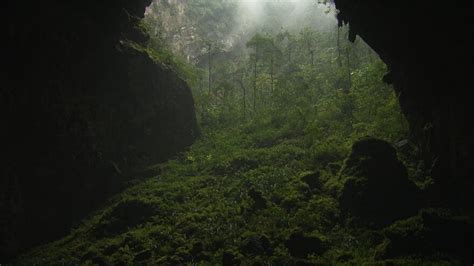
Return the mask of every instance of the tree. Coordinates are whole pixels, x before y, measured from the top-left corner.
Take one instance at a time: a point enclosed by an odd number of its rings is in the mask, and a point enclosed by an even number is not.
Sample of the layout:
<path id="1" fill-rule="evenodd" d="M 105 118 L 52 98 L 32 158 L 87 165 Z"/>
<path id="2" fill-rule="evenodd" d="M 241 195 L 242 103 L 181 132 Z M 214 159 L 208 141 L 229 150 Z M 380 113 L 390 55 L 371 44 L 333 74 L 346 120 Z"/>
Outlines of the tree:
<path id="1" fill-rule="evenodd" d="M 208 86 L 209 96 L 213 95 L 212 94 L 212 45 L 209 41 L 208 46 Z"/>
<path id="2" fill-rule="evenodd" d="M 258 33 L 252 37 L 247 43 L 247 47 L 254 47 L 255 51 L 253 55 L 254 75 L 253 99 L 253 110 L 256 111 L 257 85 L 257 75 L 258 75 L 257 71 L 257 67 L 259 56 L 259 48 L 265 41 L 264 37 L 260 34 Z"/>

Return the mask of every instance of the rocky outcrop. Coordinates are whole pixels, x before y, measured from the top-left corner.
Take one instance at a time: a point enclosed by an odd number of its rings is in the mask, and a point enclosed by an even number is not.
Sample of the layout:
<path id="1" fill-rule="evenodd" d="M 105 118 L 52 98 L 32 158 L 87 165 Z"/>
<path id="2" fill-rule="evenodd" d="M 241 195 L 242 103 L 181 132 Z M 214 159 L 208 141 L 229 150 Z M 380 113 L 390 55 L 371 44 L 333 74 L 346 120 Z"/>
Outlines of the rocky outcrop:
<path id="1" fill-rule="evenodd" d="M 396 150 L 388 143 L 381 140 L 368 138 L 355 142 L 352 148 L 351 154 L 347 158 L 341 171 L 341 177 L 342 186 L 338 197 L 341 209 L 346 219 L 353 225 L 357 226 L 364 225 L 368 225 L 372 227 L 379 228 L 389 225 L 396 220 L 409 217 L 416 214 L 419 203 L 418 197 L 419 192 L 415 184 L 408 179 L 406 167 L 397 159 Z"/>
<path id="2" fill-rule="evenodd" d="M 432 200 L 437 204 L 446 204 L 468 210 L 473 209 L 474 182 L 472 178 L 474 171 L 474 141 L 473 137 L 474 127 L 472 121 L 474 92 L 472 88 L 473 46 L 473 8 L 472 1 L 459 0 L 434 4 L 427 0 L 413 2 L 365 0 L 335 0 L 336 6 L 340 11 L 338 15 L 339 22 L 350 24 L 350 39 L 354 40 L 358 34 L 377 52 L 390 69 L 390 73 L 385 77 L 385 81 L 393 83 L 396 91 L 400 96 L 400 105 L 410 124 L 413 136 L 423 148 L 426 163 L 432 166 L 432 173 L 436 181 L 437 189 Z"/>
<path id="3" fill-rule="evenodd" d="M 451 258 L 453 261 L 458 260 L 459 265 L 467 265 L 473 262 L 474 257 L 472 253 L 473 247 L 473 238 L 474 228 L 472 222 L 466 217 L 455 216 L 444 210 L 426 209 L 421 211 L 418 215 L 405 220 L 399 221 L 388 227 L 383 230 L 383 234 L 386 238 L 377 248 L 374 259 L 383 260 L 398 258 L 405 256 L 418 256 L 426 259 L 432 257 L 443 257 Z"/>
<path id="4" fill-rule="evenodd" d="M 120 189 L 121 182 L 134 175 L 135 170 L 148 163 L 163 161 L 192 143 L 198 133 L 195 117 L 193 100 L 189 87 L 172 71 L 152 60 L 145 52 L 126 47 L 121 40 L 132 39 L 137 42 L 147 39 L 133 27 L 143 14 L 150 0 L 125 1 L 7 1 L 2 24 L 7 26 L 6 48 L 1 51 L 2 61 L 8 71 L 2 74 L 0 94 L 0 119 L 2 123 L 0 134 L 2 150 L 1 156 L 2 172 L 1 183 L 8 183 L 15 188 L 2 190 L 2 213 L 7 210 L 15 214 L 0 220 L 2 233 L 6 231 L 7 237 L 2 236 L 1 251 L 2 258 L 16 252 L 10 249 L 14 244 L 4 239 L 15 239 L 18 247 L 23 248 L 61 236 L 71 228 L 72 224 L 94 208 L 106 198 Z"/>

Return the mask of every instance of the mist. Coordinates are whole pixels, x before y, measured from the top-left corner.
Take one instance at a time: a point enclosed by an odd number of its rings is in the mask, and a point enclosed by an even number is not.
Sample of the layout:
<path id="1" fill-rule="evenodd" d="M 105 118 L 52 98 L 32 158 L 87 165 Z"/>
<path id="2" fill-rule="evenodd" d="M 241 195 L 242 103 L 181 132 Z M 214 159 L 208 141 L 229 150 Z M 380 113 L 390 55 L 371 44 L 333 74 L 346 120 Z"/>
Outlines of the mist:
<path id="1" fill-rule="evenodd" d="M 229 50 L 236 46 L 243 45 L 256 33 L 268 34 L 272 35 L 287 31 L 295 34 L 306 28 L 310 28 L 315 31 L 324 32 L 336 31 L 337 26 L 336 11 L 333 5 L 321 3 L 316 0 L 290 0 L 286 1 L 272 0 L 236 0 L 231 2 L 237 7 L 234 16 L 235 27 L 231 32 L 220 40 L 225 50 Z"/>
<path id="2" fill-rule="evenodd" d="M 252 27 L 257 30 L 272 31 L 281 29 L 294 30 L 298 30 L 306 27 L 310 27 L 319 31 L 326 31 L 331 30 L 337 25 L 337 21 L 335 17 L 335 10 L 330 4 L 323 4 L 313 0 L 291 0 L 287 1 L 267 0 L 243 0 L 238 2 L 239 12 L 238 10 L 240 26 L 244 25 Z M 276 21 L 270 19 L 270 15 L 280 14 L 280 18 Z"/>

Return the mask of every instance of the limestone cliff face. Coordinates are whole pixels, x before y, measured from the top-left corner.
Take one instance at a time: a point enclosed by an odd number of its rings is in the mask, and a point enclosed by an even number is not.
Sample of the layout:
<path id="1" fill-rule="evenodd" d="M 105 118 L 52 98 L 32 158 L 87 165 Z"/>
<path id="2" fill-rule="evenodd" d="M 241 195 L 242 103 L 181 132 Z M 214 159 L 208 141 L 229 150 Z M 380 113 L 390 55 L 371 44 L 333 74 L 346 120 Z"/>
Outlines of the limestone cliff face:
<path id="1" fill-rule="evenodd" d="M 165 44 L 176 54 L 183 56 L 187 61 L 189 63 L 197 63 L 202 49 L 202 42 L 201 38 L 197 32 L 196 23 L 193 19 L 188 16 L 189 8 L 190 8 L 187 0 L 153 0 L 151 4 L 147 9 L 145 13 L 145 19 L 152 27 L 152 34 L 162 39 Z"/>
<path id="2" fill-rule="evenodd" d="M 338 16 L 340 23 L 350 23 L 350 39 L 355 39 L 357 34 L 364 39 L 381 57 L 392 71 L 386 76 L 386 80 L 393 83 L 396 90 L 400 95 L 400 103 L 403 111 L 409 120 L 414 138 L 422 145 L 428 166 L 433 165 L 432 173 L 437 182 L 438 190 L 433 192 L 433 200 L 472 210 L 474 183 L 472 177 L 474 173 L 474 141 L 473 137 L 474 127 L 472 121 L 474 92 L 472 88 L 473 48 L 473 2 L 461 0 L 435 3 L 426 0 L 407 3 L 402 1 L 352 0 L 335 0 L 336 5 L 340 12 Z"/>
<path id="3" fill-rule="evenodd" d="M 0 91 L 1 148 L 1 182 L 0 253 L 2 257 L 14 254 L 18 249 L 59 237 L 70 229 L 72 224 L 120 189 L 121 182 L 135 174 L 135 170 L 146 164 L 166 160 L 193 142 L 198 133 L 195 117 L 193 100 L 189 86 L 174 73 L 150 59 L 147 54 L 121 45 L 121 39 L 145 40 L 146 36 L 139 35 L 133 28 L 134 22 L 142 16 L 151 1 L 49 1 L 7 1 L 2 19 L 6 28 L 6 48 L 1 51 L 4 68 Z"/>

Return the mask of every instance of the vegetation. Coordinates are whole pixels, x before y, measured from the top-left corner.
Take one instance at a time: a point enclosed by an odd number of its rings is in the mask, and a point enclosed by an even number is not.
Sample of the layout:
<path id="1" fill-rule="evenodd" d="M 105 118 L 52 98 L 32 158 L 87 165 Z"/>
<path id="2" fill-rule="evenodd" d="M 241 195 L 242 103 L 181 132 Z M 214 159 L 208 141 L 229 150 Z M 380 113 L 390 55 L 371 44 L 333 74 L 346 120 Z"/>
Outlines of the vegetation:
<path id="1" fill-rule="evenodd" d="M 413 235 L 421 246 L 425 241 L 417 232 L 431 234 L 425 212 L 406 220 L 404 215 L 384 216 L 382 225 L 375 226 L 364 221 L 378 222 L 344 196 L 353 193 L 347 182 L 356 182 L 356 186 L 370 186 L 374 177 L 364 172 L 365 162 L 371 167 L 382 161 L 388 168 L 376 174 L 395 169 L 385 180 L 418 190 L 429 183 L 419 166 L 414 145 L 408 142 L 407 123 L 399 108 L 398 99 L 391 87 L 381 81 L 388 70 L 378 57 L 359 39 L 353 44 L 346 40 L 347 29 L 315 30 L 311 28 L 287 29 L 272 20 L 272 27 L 248 28 L 238 41 L 228 35 L 233 25 L 219 24 L 225 16 L 234 17 L 229 9 L 236 6 L 221 4 L 227 1 L 193 1 L 187 24 L 196 20 L 198 27 L 194 32 L 201 41 L 202 51 L 191 56 L 200 62 L 176 68 L 192 84 L 202 136 L 188 151 L 165 163 L 151 166 L 149 170 L 159 173 L 140 182 L 112 199 L 102 208 L 85 220 L 64 239 L 33 250 L 19 260 L 28 263 L 57 263 L 62 262 L 124 264 L 262 264 L 293 265 L 298 263 L 329 264 L 355 264 L 387 262 L 417 264 L 459 262 L 447 249 L 447 255 L 433 254 L 431 249 L 414 255 L 403 248 L 402 234 Z M 161 60 L 185 65 L 178 52 L 172 54 L 164 51 L 177 50 L 165 39 L 151 39 L 148 49 Z M 356 154 L 368 138 L 378 139 L 369 153 Z M 399 193 L 391 193 L 391 208 L 397 208 Z M 284 10 L 270 9 L 270 18 L 277 19 Z M 440 219 L 452 220 L 449 215 L 431 215 Z M 231 38 L 233 42 L 231 48 L 221 45 Z M 370 154 L 379 147 L 383 147 L 380 154 Z M 378 194 L 371 194 L 369 198 L 376 202 Z M 394 189 L 383 183 L 379 189 Z M 356 215 L 365 223 L 354 223 Z M 206 30 L 214 27 L 210 36 Z"/>

